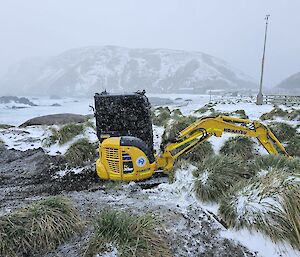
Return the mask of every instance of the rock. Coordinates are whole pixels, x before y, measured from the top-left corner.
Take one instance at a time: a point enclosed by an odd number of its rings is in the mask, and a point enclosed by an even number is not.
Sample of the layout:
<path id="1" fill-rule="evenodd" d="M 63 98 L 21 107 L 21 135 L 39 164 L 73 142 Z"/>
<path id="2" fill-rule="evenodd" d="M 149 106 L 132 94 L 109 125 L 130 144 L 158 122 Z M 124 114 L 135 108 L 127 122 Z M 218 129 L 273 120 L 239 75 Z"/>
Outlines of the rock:
<path id="1" fill-rule="evenodd" d="M 86 121 L 86 116 L 84 115 L 75 114 L 67 113 L 62 113 L 60 114 L 55 114 L 42 116 L 38 117 L 28 120 L 19 126 L 20 127 L 24 127 L 34 125 L 59 125 L 71 123 L 82 123 Z"/>
<path id="2" fill-rule="evenodd" d="M 2 103 L 6 104 L 12 102 L 16 103 L 23 104 L 31 106 L 38 106 L 32 102 L 27 98 L 23 97 L 19 97 L 21 98 L 14 96 L 3 96 L 1 97 L 0 98 L 0 103 Z"/>
<path id="3" fill-rule="evenodd" d="M 62 106 L 60 105 L 62 104 L 55 103 L 50 106 L 57 107 Z"/>

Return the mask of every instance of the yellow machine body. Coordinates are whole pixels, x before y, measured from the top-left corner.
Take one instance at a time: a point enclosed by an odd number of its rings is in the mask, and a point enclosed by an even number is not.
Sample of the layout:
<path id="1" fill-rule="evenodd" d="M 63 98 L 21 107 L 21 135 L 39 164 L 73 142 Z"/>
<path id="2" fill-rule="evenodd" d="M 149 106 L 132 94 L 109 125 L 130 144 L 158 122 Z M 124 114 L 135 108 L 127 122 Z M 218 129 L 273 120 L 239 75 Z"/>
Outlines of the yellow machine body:
<path id="1" fill-rule="evenodd" d="M 253 121 L 226 116 L 218 116 L 216 117 L 204 117 L 193 123 L 179 133 L 170 143 L 166 145 L 162 152 L 154 158 L 148 152 L 144 142 L 138 138 L 130 137 L 132 141 L 128 140 L 124 146 L 124 137 L 111 137 L 103 140 L 99 147 L 99 158 L 96 164 L 97 173 L 100 178 L 106 180 L 115 180 L 132 181 L 143 180 L 149 178 L 158 170 L 162 170 L 169 173 L 173 168 L 175 160 L 181 155 L 189 152 L 199 145 L 206 141 L 212 136 L 221 137 L 223 133 L 228 133 L 250 137 L 255 137 L 258 141 L 267 151 L 270 154 L 278 155 L 280 153 L 288 157 L 289 156 L 284 147 L 268 127 L 257 121 Z M 137 147 L 144 145 L 144 147 Z"/>
<path id="2" fill-rule="evenodd" d="M 105 139 L 99 147 L 99 158 L 96 163 L 96 168 L 97 174 L 101 179 L 108 180 L 113 180 L 132 181 L 143 180 L 149 178 L 153 175 L 155 168 L 155 162 L 151 164 L 146 154 L 140 149 L 134 146 L 122 146 L 120 143 L 122 138 L 118 137 L 110 137 L 112 138 Z"/>

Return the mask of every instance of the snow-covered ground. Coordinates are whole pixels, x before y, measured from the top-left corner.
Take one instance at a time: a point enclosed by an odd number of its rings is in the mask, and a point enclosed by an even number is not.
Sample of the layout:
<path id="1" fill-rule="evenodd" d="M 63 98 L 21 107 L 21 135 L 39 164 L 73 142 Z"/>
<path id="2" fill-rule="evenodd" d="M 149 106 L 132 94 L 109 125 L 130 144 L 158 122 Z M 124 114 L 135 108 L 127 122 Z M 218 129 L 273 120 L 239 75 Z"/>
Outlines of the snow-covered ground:
<path id="1" fill-rule="evenodd" d="M 33 98 L 28 98 L 37 105 L 32 107 L 17 109 L 11 109 L 10 106 L 4 104 L 0 105 L 0 124 L 4 124 L 19 125 L 31 118 L 49 114 L 64 113 L 93 114 L 89 106 L 93 104 L 93 98 L 88 99 L 84 98 L 78 99 L 74 99 L 68 98 L 51 100 L 45 97 L 41 98 Z M 149 201 L 172 207 L 178 205 L 184 215 L 192 205 L 202 209 L 207 213 L 211 212 L 217 214 L 218 204 L 213 205 L 205 204 L 198 201 L 193 191 L 193 185 L 192 166 L 180 170 L 176 173 L 177 179 L 174 184 L 162 184 L 153 189 L 143 190 L 142 194 L 147 195 Z M 4 141 L 8 148 L 12 148 L 21 150 L 32 149 L 42 147 L 47 152 L 52 155 L 65 153 L 69 146 L 79 138 L 86 137 L 92 142 L 96 142 L 97 138 L 94 130 L 90 128 L 86 128 L 83 135 L 78 136 L 70 142 L 60 146 L 56 144 L 48 147 L 43 143 L 43 139 L 50 135 L 48 126 L 31 126 L 26 128 L 19 128 L 15 127 L 8 129 L 0 129 L 0 139 Z M 233 239 L 244 245 L 253 252 L 257 252 L 257 256 L 262 257 L 293 257 L 300 256 L 300 252 L 292 249 L 286 244 L 275 244 L 258 232 L 250 232 L 245 230 L 237 231 L 229 229 L 221 228 L 220 236 Z M 238 110 L 244 110 L 251 120 L 258 120 L 261 115 L 272 110 L 274 106 L 270 105 L 257 106 L 246 97 L 240 101 L 239 98 L 231 98 L 219 96 L 214 96 L 212 100 L 219 102 L 213 107 L 216 111 L 225 112 L 230 112 Z M 170 109 L 174 109 L 179 108 L 184 115 L 194 115 L 194 111 L 202 107 L 210 101 L 210 97 L 206 95 L 169 95 L 148 95 L 151 96 L 169 98 L 175 103 L 170 105 Z M 161 141 L 161 136 L 164 130 L 161 127 L 153 126 L 154 136 L 154 147 L 158 152 Z M 221 138 L 213 137 L 210 139 L 217 153 L 225 140 L 232 135 L 226 135 Z M 67 172 L 63 171 L 58 176 L 63 176 Z M 62 106 L 50 106 L 56 103 Z M 108 253 L 104 256 L 115 256 Z"/>

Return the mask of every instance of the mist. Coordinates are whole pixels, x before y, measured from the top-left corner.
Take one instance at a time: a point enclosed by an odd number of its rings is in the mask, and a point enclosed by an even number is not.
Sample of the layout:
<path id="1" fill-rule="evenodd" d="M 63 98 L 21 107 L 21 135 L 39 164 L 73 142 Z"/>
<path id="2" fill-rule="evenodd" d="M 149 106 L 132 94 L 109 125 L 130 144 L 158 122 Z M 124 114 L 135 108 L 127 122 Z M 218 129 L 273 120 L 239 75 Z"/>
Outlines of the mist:
<path id="1" fill-rule="evenodd" d="M 259 81 L 264 31 L 265 27 L 264 18 L 266 14 L 271 14 L 267 44 L 265 75 L 265 84 L 268 88 L 274 86 L 287 77 L 300 70 L 300 36 L 297 32 L 300 24 L 300 18 L 298 14 L 300 7 L 300 2 L 296 0 L 287 1 L 269 0 L 240 1 L 236 0 L 222 1 L 176 1 L 172 0 L 160 1 L 137 1 L 132 0 L 116 1 L 98 1 L 94 0 L 84 1 L 33 0 L 23 1 L 22 0 L 0 1 L 0 33 L 1 37 L 0 66 L 0 77 L 4 75 L 10 66 L 22 59 L 37 56 L 55 56 L 66 50 L 88 46 L 96 46 L 113 45 L 132 48 L 161 48 L 203 52 L 224 60 L 253 78 L 256 83 Z"/>

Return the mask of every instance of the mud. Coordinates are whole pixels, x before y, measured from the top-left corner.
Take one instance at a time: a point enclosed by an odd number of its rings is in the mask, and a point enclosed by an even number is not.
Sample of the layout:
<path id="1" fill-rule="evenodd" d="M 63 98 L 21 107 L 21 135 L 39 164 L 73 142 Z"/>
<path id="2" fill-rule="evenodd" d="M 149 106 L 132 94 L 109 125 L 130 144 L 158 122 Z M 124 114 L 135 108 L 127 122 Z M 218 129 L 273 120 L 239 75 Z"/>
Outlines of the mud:
<path id="1" fill-rule="evenodd" d="M 84 220 L 87 221 L 85 230 L 82 235 L 78 235 L 65 244 L 60 246 L 57 250 L 47 254 L 43 257 L 78 257 L 82 256 L 92 231 L 92 220 L 104 208 L 112 208 L 138 214 L 151 213 L 157 216 L 161 221 L 158 230 L 166 239 L 175 256 L 185 257 L 189 256 L 218 257 L 245 257 L 256 256 L 243 246 L 232 240 L 225 239 L 220 236 L 220 231 L 225 228 L 215 220 L 213 216 L 203 209 L 192 205 L 186 208 L 176 201 L 176 195 L 173 201 L 169 196 L 164 196 L 165 192 L 161 190 L 160 185 L 167 185 L 169 179 L 163 176 L 154 179 L 154 182 L 149 184 L 154 186 L 144 186 L 148 183 L 125 183 L 99 182 L 95 176 L 93 163 L 89 165 L 77 174 L 69 170 L 63 177 L 58 176 L 59 171 L 66 168 L 66 164 L 62 156 L 49 156 L 41 149 L 23 151 L 9 150 L 1 145 L 0 150 L 0 215 L 39 199 L 44 198 L 50 195 L 62 194 L 72 199 Z"/>

